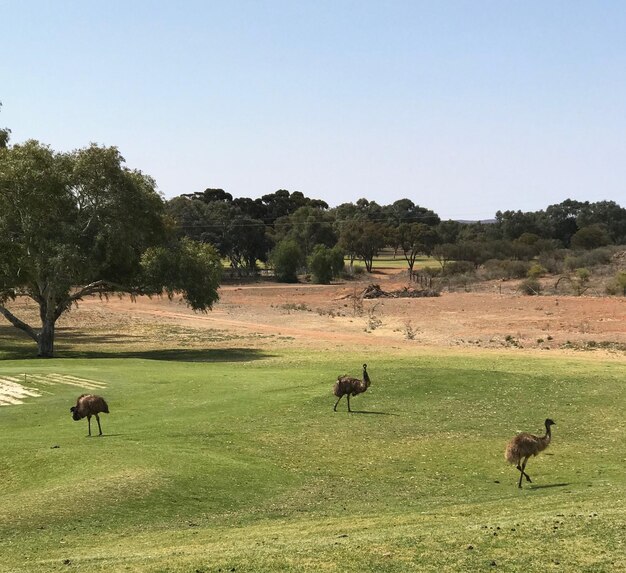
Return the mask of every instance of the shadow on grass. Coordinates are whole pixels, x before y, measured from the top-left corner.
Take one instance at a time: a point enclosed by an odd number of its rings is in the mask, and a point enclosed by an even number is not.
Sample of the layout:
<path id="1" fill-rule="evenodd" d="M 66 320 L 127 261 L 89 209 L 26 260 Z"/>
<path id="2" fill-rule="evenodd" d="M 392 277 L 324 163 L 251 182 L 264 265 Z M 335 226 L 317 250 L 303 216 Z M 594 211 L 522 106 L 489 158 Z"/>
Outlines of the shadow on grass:
<path id="1" fill-rule="evenodd" d="M 541 485 L 532 485 L 528 486 L 528 489 L 535 490 L 552 488 L 559 487 L 566 487 L 571 485 L 569 482 L 567 483 L 560 483 Z"/>
<path id="2" fill-rule="evenodd" d="M 267 359 L 274 356 L 257 349 L 247 348 L 218 348 L 216 349 L 167 349 L 116 351 L 72 350 L 60 351 L 56 354 L 55 358 L 97 358 L 101 359 L 116 358 L 132 358 L 180 362 L 242 362 Z"/>
<path id="3" fill-rule="evenodd" d="M 128 349 L 123 347 L 130 341 L 137 342 L 137 337 L 123 334 L 101 335 L 83 335 L 65 332 L 55 342 L 55 353 L 54 358 L 60 359 L 67 358 L 97 358 L 102 359 L 113 358 L 136 358 L 140 359 L 182 362 L 245 362 L 270 358 L 274 355 L 253 348 L 202 348 Z M 37 346 L 33 340 L 14 327 L 2 325 L 0 329 L 0 360 L 32 359 L 37 357 Z M 112 344 L 114 348 L 100 350 L 92 348 L 100 344 Z M 81 341 L 87 348 L 81 349 Z"/>

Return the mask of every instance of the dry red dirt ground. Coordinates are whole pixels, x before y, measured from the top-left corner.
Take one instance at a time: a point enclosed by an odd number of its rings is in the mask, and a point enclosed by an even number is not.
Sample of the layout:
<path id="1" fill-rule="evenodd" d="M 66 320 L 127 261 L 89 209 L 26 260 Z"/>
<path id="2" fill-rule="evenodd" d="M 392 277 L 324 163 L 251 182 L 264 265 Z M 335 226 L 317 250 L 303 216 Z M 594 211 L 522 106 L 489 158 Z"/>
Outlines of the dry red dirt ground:
<path id="1" fill-rule="evenodd" d="M 136 348 L 149 342 L 161 348 L 228 346 L 265 347 L 309 347 L 321 350 L 349 347 L 415 348 L 419 347 L 532 349 L 561 352 L 592 350 L 602 354 L 611 353 L 620 358 L 626 356 L 626 297 L 525 296 L 517 293 L 514 284 L 498 283 L 483 285 L 482 292 L 443 292 L 440 297 L 420 298 L 383 298 L 362 301 L 358 296 L 369 284 L 378 283 L 384 291 L 398 290 L 407 286 L 405 275 L 389 268 L 362 280 L 324 286 L 308 284 L 287 285 L 269 282 L 225 285 L 220 288 L 220 300 L 209 314 L 194 313 L 180 299 L 142 298 L 132 303 L 128 297 L 105 300 L 93 298 L 84 301 L 59 321 L 58 344 L 68 341 L 94 347 L 123 350 Z M 34 312 L 21 303 L 18 312 Z"/>

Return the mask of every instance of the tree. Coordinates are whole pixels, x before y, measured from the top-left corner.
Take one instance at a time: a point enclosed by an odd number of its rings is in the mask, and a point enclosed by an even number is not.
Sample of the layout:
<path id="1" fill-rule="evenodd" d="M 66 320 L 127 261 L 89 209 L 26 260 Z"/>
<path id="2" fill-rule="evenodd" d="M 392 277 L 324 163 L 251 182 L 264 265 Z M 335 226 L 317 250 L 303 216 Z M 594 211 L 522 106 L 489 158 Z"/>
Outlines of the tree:
<path id="1" fill-rule="evenodd" d="M 367 272 L 371 272 L 373 267 L 373 259 L 385 245 L 385 226 L 379 223 L 371 222 L 368 221 L 360 225 L 358 230 L 359 234 L 355 245 L 356 253 L 365 263 Z"/>
<path id="2" fill-rule="evenodd" d="M 559 240 L 567 247 L 570 243 L 571 237 L 575 234 L 578 229 L 577 219 L 582 210 L 588 206 L 588 202 L 584 203 L 575 200 L 567 199 L 561 203 L 549 206 L 545 212 L 548 223 L 552 230 L 551 237 Z"/>
<path id="3" fill-rule="evenodd" d="M 305 258 L 311 254 L 315 245 L 322 244 L 332 248 L 337 242 L 337 236 L 333 227 L 333 219 L 331 215 L 321 209 L 307 205 L 299 208 L 290 215 L 281 217 L 275 221 L 274 228 L 276 241 L 279 242 L 286 238 L 291 239 L 297 242 Z"/>
<path id="4" fill-rule="evenodd" d="M 433 228 L 423 223 L 414 223 L 410 224 L 402 224 L 399 229 L 400 243 L 402 249 L 410 271 L 413 271 L 414 264 L 416 259 L 419 254 L 424 253 L 430 255 L 437 241 L 437 235 Z"/>
<path id="5" fill-rule="evenodd" d="M 230 240 L 227 255 L 234 269 L 243 268 L 250 272 L 255 271 L 257 260 L 265 262 L 269 251 L 271 247 L 271 243 L 266 227 L 262 221 L 250 217 L 242 214 L 239 214 L 234 216 L 228 227 L 228 232 Z"/>
<path id="6" fill-rule="evenodd" d="M 354 220 L 349 220 L 344 222 L 343 222 L 339 228 L 339 239 L 338 246 L 348 255 L 350 262 L 350 269 L 352 270 L 353 265 L 357 255 L 358 243 L 361 233 L 361 222 Z"/>
<path id="7" fill-rule="evenodd" d="M 287 239 L 277 244 L 270 256 L 270 260 L 274 267 L 276 279 L 280 282 L 297 282 L 297 272 L 302 263 L 303 256 L 300 248 L 294 240 Z"/>
<path id="8" fill-rule="evenodd" d="M 592 224 L 578 230 L 571 238 L 571 248 L 588 249 L 588 250 L 601 247 L 610 244 L 611 240 L 603 224 Z"/>
<path id="9" fill-rule="evenodd" d="M 314 282 L 321 284 L 329 284 L 332 279 L 339 275 L 344 266 L 343 258 L 343 254 L 338 247 L 330 248 L 324 245 L 316 245 L 311 256 L 308 258 L 308 267 L 313 276 Z"/>
<path id="10" fill-rule="evenodd" d="M 0 150 L 0 313 L 12 324 L 23 331 L 37 343 L 39 356 L 50 357 L 54 353 L 55 326 L 58 318 L 85 297 L 94 294 L 106 295 L 110 293 L 157 294 L 179 290 L 194 310 L 207 311 L 217 299 L 220 264 L 219 258 L 213 247 L 198 248 L 191 242 L 180 243 L 168 232 L 162 199 L 156 191 L 154 182 L 150 177 L 124 166 L 124 160 L 116 148 L 93 145 L 70 153 L 58 153 L 36 141 L 27 142 Z M 37 329 L 20 319 L 6 305 L 18 297 L 28 297 L 38 304 L 41 328 Z"/>
<path id="11" fill-rule="evenodd" d="M 601 224 L 606 230 L 612 243 L 617 244 L 622 244 L 626 243 L 626 208 L 621 207 L 613 201 L 601 201 L 590 204 L 583 209 L 578 216 L 577 223 L 579 229 L 596 224 Z"/>
<path id="12" fill-rule="evenodd" d="M 388 223 L 393 225 L 398 226 L 404 223 L 408 224 L 413 223 L 421 223 L 430 226 L 435 226 L 440 223 L 440 218 L 432 210 L 416 205 L 410 199 L 404 198 L 395 201 L 393 204 L 383 207 L 383 210 L 388 219 Z"/>
<path id="13" fill-rule="evenodd" d="M 449 262 L 454 259 L 456 252 L 456 245 L 451 243 L 442 243 L 444 244 L 439 244 L 434 247 L 432 255 L 439 263 L 441 267 L 442 272 L 444 272 L 448 263 Z"/>

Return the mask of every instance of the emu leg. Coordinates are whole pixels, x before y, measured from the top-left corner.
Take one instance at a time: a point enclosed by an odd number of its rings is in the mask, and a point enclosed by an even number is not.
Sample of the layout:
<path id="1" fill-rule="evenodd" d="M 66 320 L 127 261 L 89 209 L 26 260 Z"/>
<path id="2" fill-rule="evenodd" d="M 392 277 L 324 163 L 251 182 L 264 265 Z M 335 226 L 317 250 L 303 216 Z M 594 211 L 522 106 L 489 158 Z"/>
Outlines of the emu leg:
<path id="1" fill-rule="evenodd" d="M 520 465 L 519 461 L 516 467 L 528 481 L 532 483 L 529 476 L 528 476 Z M 528 459 L 529 458 L 526 458 L 526 462 Z M 525 468 L 525 464 L 524 462 L 524 466 Z"/>
<path id="2" fill-rule="evenodd" d="M 334 407 L 334 411 L 336 411 L 337 406 L 339 402 L 340 401 L 342 396 L 341 395 L 335 403 Z"/>
<path id="3" fill-rule="evenodd" d="M 91 426 L 90 428 L 91 420 L 91 415 L 89 415 L 87 416 L 88 420 L 88 434 L 90 438 L 91 436 Z"/>
<path id="4" fill-rule="evenodd" d="M 100 437 L 102 434 L 101 426 L 98 413 L 97 415 L 96 413 L 95 416 L 98 424 L 99 432 Z"/>
<path id="5" fill-rule="evenodd" d="M 348 408 L 348 412 L 351 412 L 350 405 L 350 394 L 347 394 L 347 400 Z"/>
<path id="6" fill-rule="evenodd" d="M 525 468 L 529 457 L 526 457 L 522 465 L 522 473 L 524 477 L 525 475 L 526 480 L 530 483 L 532 483 L 532 481 L 530 477 L 526 472 L 525 474 Z"/>

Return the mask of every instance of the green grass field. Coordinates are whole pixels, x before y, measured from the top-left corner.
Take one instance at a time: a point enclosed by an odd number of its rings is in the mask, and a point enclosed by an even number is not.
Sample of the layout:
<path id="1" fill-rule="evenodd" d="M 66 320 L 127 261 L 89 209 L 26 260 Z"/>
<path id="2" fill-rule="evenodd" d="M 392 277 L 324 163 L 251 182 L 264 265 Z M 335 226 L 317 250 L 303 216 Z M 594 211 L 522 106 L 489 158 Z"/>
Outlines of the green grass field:
<path id="1" fill-rule="evenodd" d="M 142 357 L 0 360 L 0 376 L 58 372 L 105 382 L 111 414 L 102 416 L 105 436 L 87 438 L 87 421 L 72 422 L 69 411 L 81 389 L 64 386 L 41 387 L 48 392 L 19 406 L 0 407 L 0 571 L 148 571 L 152 572 L 267 571 L 568 571 L 607 572 L 626 571 L 626 441 L 625 366 L 623 361 L 492 354 L 367 355 L 373 387 L 351 401 L 356 412 L 348 415 L 344 401 L 333 414 L 332 382 L 347 366 L 361 362 L 345 355 L 227 350 L 151 353 Z M 527 465 L 534 484 L 517 489 L 517 472 L 502 459 L 506 441 L 518 430 L 540 432 L 546 416 L 557 420 L 552 447 Z"/>

